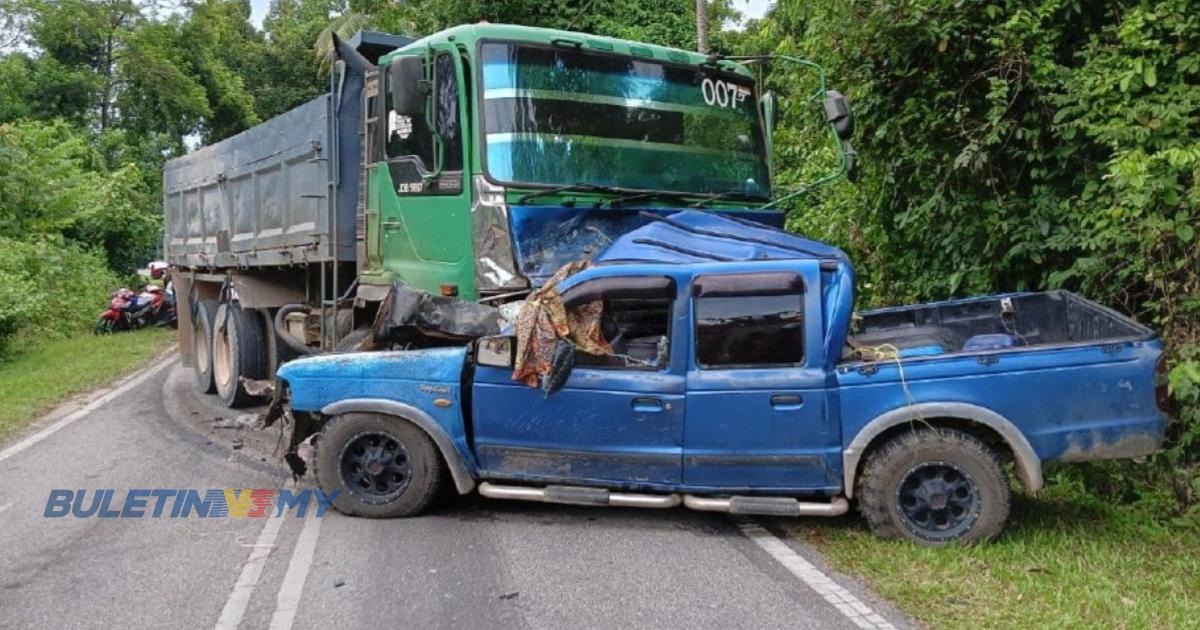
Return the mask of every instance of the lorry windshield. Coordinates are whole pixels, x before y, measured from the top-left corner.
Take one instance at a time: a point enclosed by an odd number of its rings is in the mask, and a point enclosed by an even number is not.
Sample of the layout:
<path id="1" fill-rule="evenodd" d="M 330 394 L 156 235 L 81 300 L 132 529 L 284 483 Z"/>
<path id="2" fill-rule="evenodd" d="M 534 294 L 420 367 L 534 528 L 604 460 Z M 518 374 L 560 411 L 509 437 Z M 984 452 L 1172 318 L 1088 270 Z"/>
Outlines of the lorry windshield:
<path id="1" fill-rule="evenodd" d="M 566 185 L 583 184 L 641 190 L 769 198 L 769 174 L 752 79 L 728 72 L 570 49 L 502 43 L 485 43 L 482 47 L 483 108 L 486 168 L 493 179 L 512 184 Z"/>

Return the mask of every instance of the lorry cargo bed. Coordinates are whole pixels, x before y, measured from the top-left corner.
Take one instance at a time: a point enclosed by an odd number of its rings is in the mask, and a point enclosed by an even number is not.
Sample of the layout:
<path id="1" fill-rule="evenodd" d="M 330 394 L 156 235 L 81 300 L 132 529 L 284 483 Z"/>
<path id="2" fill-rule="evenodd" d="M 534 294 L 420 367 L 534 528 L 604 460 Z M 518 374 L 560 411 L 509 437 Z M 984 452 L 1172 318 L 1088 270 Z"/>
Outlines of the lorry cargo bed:
<path id="1" fill-rule="evenodd" d="M 360 108 L 357 104 L 361 90 L 361 78 L 351 98 L 343 92 L 343 107 L 334 111 L 331 97 L 326 94 L 239 134 L 170 161 L 164 167 L 166 258 L 172 265 L 188 267 L 270 266 L 333 260 L 335 243 L 341 260 L 355 260 L 355 224 L 361 140 L 357 131 Z M 336 169 L 351 167 L 340 179 Z"/>

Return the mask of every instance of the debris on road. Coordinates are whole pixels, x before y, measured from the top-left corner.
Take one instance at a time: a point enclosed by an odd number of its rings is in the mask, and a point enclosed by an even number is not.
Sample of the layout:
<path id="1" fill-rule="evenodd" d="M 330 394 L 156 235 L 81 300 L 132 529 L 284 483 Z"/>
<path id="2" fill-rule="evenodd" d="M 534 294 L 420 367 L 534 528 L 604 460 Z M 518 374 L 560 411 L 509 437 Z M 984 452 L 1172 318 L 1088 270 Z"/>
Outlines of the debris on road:
<path id="1" fill-rule="evenodd" d="M 221 429 L 249 430 L 258 428 L 259 417 L 258 414 L 242 414 L 232 418 L 215 418 L 213 422 L 213 428 Z"/>
<path id="2" fill-rule="evenodd" d="M 241 377 L 240 380 L 247 394 L 257 397 L 273 397 L 276 385 L 272 379 L 257 380 Z"/>

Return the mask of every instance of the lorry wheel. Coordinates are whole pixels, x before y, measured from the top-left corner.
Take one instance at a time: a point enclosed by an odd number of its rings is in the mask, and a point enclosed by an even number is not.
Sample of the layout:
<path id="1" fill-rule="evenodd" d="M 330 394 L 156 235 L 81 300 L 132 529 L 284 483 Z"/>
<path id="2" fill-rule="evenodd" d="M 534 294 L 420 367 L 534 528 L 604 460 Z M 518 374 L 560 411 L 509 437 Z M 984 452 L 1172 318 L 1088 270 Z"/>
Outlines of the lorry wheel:
<path id="1" fill-rule="evenodd" d="M 925 546 L 941 546 L 955 541 L 968 544 L 990 540 L 1000 533 L 1009 515 L 1011 503 L 1011 486 L 996 452 L 971 434 L 949 429 L 922 429 L 896 436 L 872 452 L 864 465 L 858 491 L 859 509 L 875 534 L 883 538 L 906 539 Z"/>
<path id="2" fill-rule="evenodd" d="M 193 383 L 196 390 L 205 394 L 216 392 L 216 387 L 213 376 L 213 369 L 212 356 L 214 319 L 217 308 L 216 302 L 212 300 L 198 300 L 193 308 L 192 323 L 193 327 L 192 338 L 192 355 L 194 360 Z"/>
<path id="3" fill-rule="evenodd" d="M 214 319 L 212 351 L 213 375 L 218 395 L 224 405 L 231 408 L 243 407 L 259 401 L 261 397 L 250 396 L 245 390 L 240 378 L 259 380 L 267 377 L 268 360 L 265 334 L 260 317 L 229 302 L 219 305 Z"/>
<path id="4" fill-rule="evenodd" d="M 279 337 L 274 328 L 274 315 L 269 309 L 261 308 L 256 310 L 261 318 L 264 329 L 267 346 L 267 355 L 270 360 L 268 367 L 268 376 L 273 378 L 279 367 L 288 361 L 296 358 L 297 354 L 286 345 Z"/>
<path id="5" fill-rule="evenodd" d="M 417 515 L 424 511 L 439 493 L 444 477 L 442 462 L 434 444 L 422 429 L 402 419 L 372 414 L 353 413 L 334 417 L 328 421 L 315 442 L 314 467 L 318 486 L 327 496 L 339 492 L 332 505 L 343 514 L 376 518 L 403 517 Z"/>

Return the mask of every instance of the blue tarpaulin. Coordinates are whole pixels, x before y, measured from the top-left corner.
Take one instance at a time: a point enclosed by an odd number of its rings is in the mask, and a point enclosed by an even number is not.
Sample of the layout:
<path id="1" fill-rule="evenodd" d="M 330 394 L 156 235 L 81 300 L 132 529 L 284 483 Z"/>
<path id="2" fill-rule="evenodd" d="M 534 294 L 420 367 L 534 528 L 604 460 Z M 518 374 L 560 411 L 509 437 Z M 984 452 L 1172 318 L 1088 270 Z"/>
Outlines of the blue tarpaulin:
<path id="1" fill-rule="evenodd" d="M 845 253 L 835 247 L 760 224 L 734 217 L 696 210 L 689 210 L 652 220 L 647 224 L 631 231 L 618 238 L 594 259 L 596 263 L 613 262 L 661 262 L 685 264 L 691 263 L 791 259 L 815 259 L 848 262 Z"/>

